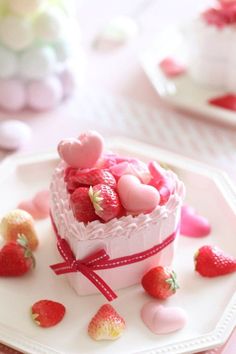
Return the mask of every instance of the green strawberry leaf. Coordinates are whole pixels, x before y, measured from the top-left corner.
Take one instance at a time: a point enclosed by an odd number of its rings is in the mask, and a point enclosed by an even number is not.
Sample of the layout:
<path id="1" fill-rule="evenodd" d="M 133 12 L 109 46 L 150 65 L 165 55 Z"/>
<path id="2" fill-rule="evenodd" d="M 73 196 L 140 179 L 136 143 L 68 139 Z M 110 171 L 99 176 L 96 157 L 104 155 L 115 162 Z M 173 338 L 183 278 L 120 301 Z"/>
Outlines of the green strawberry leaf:
<path id="1" fill-rule="evenodd" d="M 91 202 L 92 202 L 95 209 L 95 211 L 103 211 L 103 209 L 100 205 L 104 198 L 99 195 L 101 195 L 101 191 L 96 191 L 95 193 L 92 186 L 90 186 L 89 191 L 89 195 Z"/>

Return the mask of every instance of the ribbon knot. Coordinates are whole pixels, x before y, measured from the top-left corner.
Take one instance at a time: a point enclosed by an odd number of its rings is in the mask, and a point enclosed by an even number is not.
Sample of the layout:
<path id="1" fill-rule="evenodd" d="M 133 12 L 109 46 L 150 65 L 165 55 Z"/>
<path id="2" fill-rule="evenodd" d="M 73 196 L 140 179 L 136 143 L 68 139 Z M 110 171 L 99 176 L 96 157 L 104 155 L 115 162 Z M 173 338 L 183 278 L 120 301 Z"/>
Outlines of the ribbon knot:
<path id="1" fill-rule="evenodd" d="M 50 266 L 53 271 L 58 275 L 76 272 L 80 272 L 91 281 L 106 298 L 110 301 L 114 300 L 117 296 L 113 291 L 94 270 L 93 271 L 94 266 L 102 266 L 105 261 L 109 260 L 109 256 L 103 249 L 95 252 L 87 257 L 81 260 L 76 259 L 67 241 L 59 236 L 57 242 L 57 246 L 59 251 L 61 255 L 64 259 L 64 262 L 63 262 Z"/>
<path id="2" fill-rule="evenodd" d="M 80 272 L 97 287 L 100 292 L 110 301 L 114 300 L 117 296 L 104 280 L 94 271 L 97 270 L 102 270 L 115 268 L 142 261 L 157 254 L 163 249 L 173 242 L 178 232 L 179 228 L 169 236 L 164 239 L 161 243 L 147 250 L 132 255 L 111 259 L 103 248 L 80 260 L 76 258 L 70 247 L 69 243 L 59 235 L 57 228 L 52 217 L 51 216 L 52 223 L 57 239 L 57 246 L 60 253 L 64 260 L 63 262 L 49 266 L 58 275 L 70 273 Z"/>

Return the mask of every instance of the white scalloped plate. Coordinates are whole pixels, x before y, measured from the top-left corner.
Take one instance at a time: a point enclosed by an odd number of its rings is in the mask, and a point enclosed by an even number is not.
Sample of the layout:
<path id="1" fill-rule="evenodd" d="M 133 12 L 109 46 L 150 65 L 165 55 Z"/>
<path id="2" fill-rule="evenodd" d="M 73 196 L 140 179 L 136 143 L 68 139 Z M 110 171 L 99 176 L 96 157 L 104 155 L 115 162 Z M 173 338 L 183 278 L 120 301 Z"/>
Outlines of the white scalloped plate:
<path id="1" fill-rule="evenodd" d="M 187 73 L 174 78 L 168 78 L 162 71 L 159 66 L 159 62 L 166 57 L 173 57 L 182 61 L 186 61 L 186 51 L 184 45 L 182 30 L 177 27 L 170 27 L 158 35 L 150 47 L 143 53 L 140 56 L 142 66 L 149 79 L 157 92 L 165 101 L 176 107 L 188 112 L 200 114 L 204 118 L 214 121 L 218 121 L 232 125 L 236 125 L 236 112 L 225 109 L 208 104 L 208 99 L 220 96 L 226 93 L 225 91 L 202 87 L 194 82 Z"/>
<path id="2" fill-rule="evenodd" d="M 235 231 L 236 227 L 236 193 L 227 177 L 222 172 L 154 147 L 136 142 L 118 139 L 113 141 L 114 150 L 127 154 L 138 156 L 144 160 L 155 159 L 171 165 L 185 181 L 188 194 L 188 202 L 209 218 L 213 228 L 212 234 L 205 239 L 198 240 L 181 237 L 175 266 L 181 287 L 177 294 L 166 301 L 166 305 L 182 306 L 188 313 L 188 323 L 184 329 L 173 334 L 157 336 L 151 333 L 142 322 L 139 315 L 142 305 L 150 300 L 139 285 L 119 292 L 119 298 L 112 304 L 126 320 L 127 329 L 123 336 L 115 342 L 95 342 L 89 338 L 86 331 L 89 321 L 100 306 L 106 302 L 101 295 L 78 297 L 69 286 L 63 276 L 57 278 L 48 267 L 59 260 L 54 241 L 54 236 L 48 219 L 36 224 L 41 244 L 36 252 L 37 266 L 35 271 L 22 278 L 16 279 L 0 279 L 0 341 L 25 353 L 36 354 L 112 354 L 178 354 L 191 353 L 218 346 L 226 341 L 236 323 L 236 311 L 235 274 L 208 280 L 197 275 L 193 270 L 193 255 L 197 248 L 206 243 L 216 244 L 236 257 Z M 42 154 L 41 155 L 19 156 L 6 160 L 0 167 L 0 215 L 17 205 L 19 201 L 29 197 L 42 188 L 48 188 L 51 174 L 57 162 L 56 155 Z M 30 304 L 42 298 L 52 299 L 64 303 L 67 309 L 67 313 L 63 321 L 55 327 L 48 329 L 42 329 L 33 324 L 29 314 Z"/>

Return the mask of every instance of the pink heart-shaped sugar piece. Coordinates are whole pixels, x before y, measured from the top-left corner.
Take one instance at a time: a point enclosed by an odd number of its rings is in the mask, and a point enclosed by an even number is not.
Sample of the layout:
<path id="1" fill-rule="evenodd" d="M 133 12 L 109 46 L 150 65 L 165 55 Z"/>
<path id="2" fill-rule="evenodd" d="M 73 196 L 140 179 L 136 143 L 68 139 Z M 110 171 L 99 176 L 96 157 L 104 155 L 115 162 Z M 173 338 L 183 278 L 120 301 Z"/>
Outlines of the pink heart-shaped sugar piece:
<path id="1" fill-rule="evenodd" d="M 150 175 L 149 171 L 134 163 L 125 162 L 121 162 L 115 165 L 110 168 L 110 171 L 114 176 L 119 177 L 126 174 L 133 175 L 137 177 L 144 183 L 146 183 L 150 181 Z"/>
<path id="2" fill-rule="evenodd" d="M 99 159 L 102 154 L 104 144 L 103 139 L 99 133 L 91 131 L 81 135 L 78 139 L 74 138 L 65 139 L 60 142 L 58 146 L 58 152 L 61 158 L 70 166 L 77 168 L 89 168 L 94 167 L 96 163 Z"/>
<path id="3" fill-rule="evenodd" d="M 210 234 L 211 230 L 211 226 L 206 218 L 202 216 L 197 214 L 195 210 L 191 207 L 186 205 L 182 207 L 181 214 L 181 218 L 180 233 L 185 236 L 194 237 L 204 237 Z"/>
<path id="4" fill-rule="evenodd" d="M 17 208 L 25 211 L 29 213 L 34 219 L 38 219 L 38 212 L 33 202 L 33 200 L 23 200 L 25 201 L 21 201 L 18 205 Z"/>
<path id="5" fill-rule="evenodd" d="M 178 76 L 186 72 L 186 67 L 181 63 L 177 62 L 177 60 L 173 58 L 168 57 L 164 59 L 159 63 L 159 65 L 160 67 L 165 74 L 165 75 L 169 77 L 173 77 Z"/>
<path id="6" fill-rule="evenodd" d="M 18 204 L 18 208 L 26 211 L 31 214 L 33 218 L 37 220 L 46 218 L 48 217 L 50 212 L 49 209 L 49 191 L 47 190 L 43 190 L 39 192 L 30 200 L 27 200 L 23 201 Z"/>
<path id="7" fill-rule="evenodd" d="M 160 200 L 160 196 L 158 191 L 152 186 L 142 184 L 138 178 L 132 175 L 124 175 L 120 177 L 117 186 L 120 199 L 123 206 L 128 212 L 135 213 L 145 213 L 150 212 L 156 208 Z"/>
<path id="8" fill-rule="evenodd" d="M 49 204 L 50 196 L 49 190 L 44 190 L 37 192 L 33 199 L 34 204 L 38 211 L 39 212 L 41 213 L 41 218 L 45 218 L 49 216 L 50 210 Z"/>
<path id="9" fill-rule="evenodd" d="M 151 301 L 143 306 L 141 313 L 141 317 L 146 326 L 155 334 L 165 334 L 173 332 L 181 329 L 185 326 L 187 321 L 187 317 L 186 313 L 182 308 L 178 307 L 166 307 L 154 301 Z"/>

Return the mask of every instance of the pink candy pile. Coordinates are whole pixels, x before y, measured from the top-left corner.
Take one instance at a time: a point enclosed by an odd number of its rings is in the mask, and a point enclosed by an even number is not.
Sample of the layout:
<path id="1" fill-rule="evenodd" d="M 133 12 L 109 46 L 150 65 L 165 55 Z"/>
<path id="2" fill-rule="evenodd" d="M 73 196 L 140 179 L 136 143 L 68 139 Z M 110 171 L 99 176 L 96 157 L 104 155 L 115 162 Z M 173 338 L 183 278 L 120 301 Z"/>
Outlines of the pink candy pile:
<path id="1" fill-rule="evenodd" d="M 114 218 L 118 218 L 130 214 L 135 216 L 144 213 L 150 213 L 159 205 L 165 204 L 168 200 L 173 190 L 172 181 L 165 176 L 165 171 L 157 162 L 151 162 L 147 165 L 137 159 L 122 157 L 115 154 L 105 154 L 93 168 L 84 169 L 69 167 L 65 170 L 65 181 L 67 185 L 67 189 L 70 194 L 71 207 L 77 220 L 86 223 L 96 220 L 107 222 Z"/>

